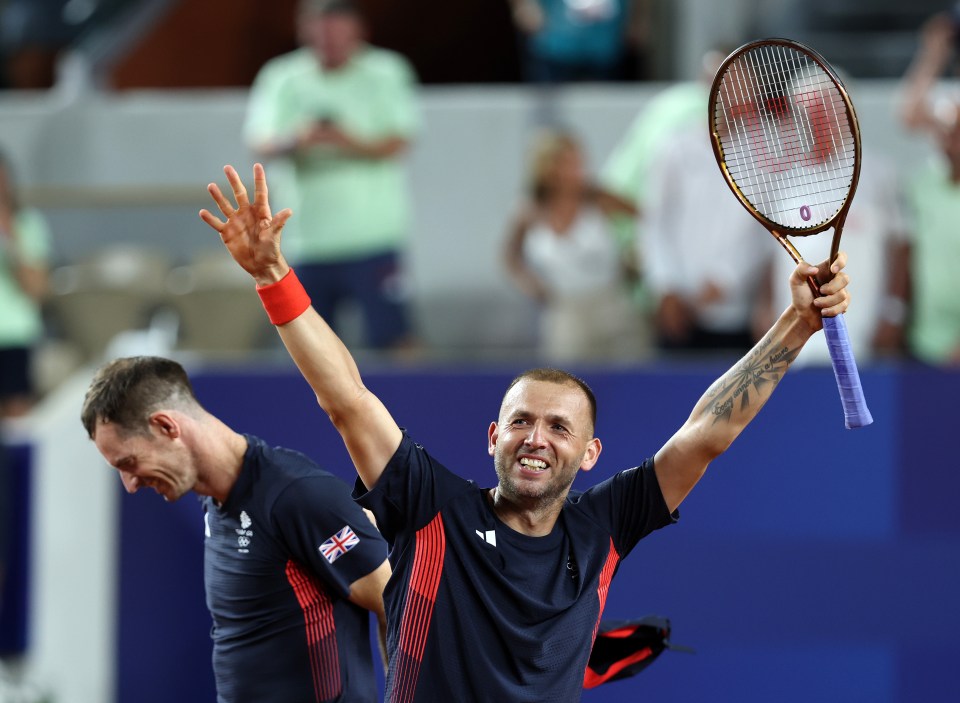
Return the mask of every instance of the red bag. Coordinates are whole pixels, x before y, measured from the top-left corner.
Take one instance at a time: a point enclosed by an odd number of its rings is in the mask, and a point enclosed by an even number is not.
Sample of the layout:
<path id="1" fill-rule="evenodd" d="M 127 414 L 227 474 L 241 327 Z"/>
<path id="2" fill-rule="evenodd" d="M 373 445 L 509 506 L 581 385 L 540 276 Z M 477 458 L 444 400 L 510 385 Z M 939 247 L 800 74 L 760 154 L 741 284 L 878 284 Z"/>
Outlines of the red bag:
<path id="1" fill-rule="evenodd" d="M 584 688 L 593 688 L 605 683 L 634 676 L 648 666 L 666 649 L 690 652 L 694 650 L 670 643 L 671 625 L 668 618 L 656 616 L 648 616 L 638 620 L 628 621 L 601 621 L 584 676 Z"/>

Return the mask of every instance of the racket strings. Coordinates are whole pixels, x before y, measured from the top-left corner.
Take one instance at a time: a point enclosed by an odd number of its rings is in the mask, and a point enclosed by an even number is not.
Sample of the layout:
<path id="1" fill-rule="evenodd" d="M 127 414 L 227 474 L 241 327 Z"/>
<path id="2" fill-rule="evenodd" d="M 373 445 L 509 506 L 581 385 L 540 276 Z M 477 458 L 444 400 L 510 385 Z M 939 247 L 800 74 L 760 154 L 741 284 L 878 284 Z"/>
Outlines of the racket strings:
<path id="1" fill-rule="evenodd" d="M 714 129 L 719 139 L 724 163 L 730 177 L 747 200 L 765 217 L 784 226 L 799 229 L 814 228 L 831 220 L 846 201 L 855 173 L 856 139 L 844 97 L 828 73 L 804 53 L 781 45 L 762 45 L 746 52 L 730 62 L 720 80 L 714 107 Z"/>
<path id="2" fill-rule="evenodd" d="M 794 208 L 778 207 L 778 195 L 797 190 L 802 184 L 795 166 L 816 167 L 819 160 L 828 168 L 837 164 L 829 162 L 829 157 L 837 150 L 836 140 L 831 133 L 830 124 L 823 116 L 825 112 L 822 89 L 813 94 L 819 103 L 818 115 L 812 117 L 804 104 L 812 102 L 809 90 L 791 103 L 788 99 L 788 81 L 793 81 L 796 73 L 809 84 L 810 73 L 801 66 L 799 72 L 781 52 L 771 53 L 766 62 L 753 56 L 733 75 L 737 77 L 734 107 L 731 111 L 747 129 L 739 131 L 740 141 L 738 146 L 746 147 L 750 167 L 749 172 L 760 187 L 754 189 L 765 210 L 770 214 L 782 213 Z M 828 180 L 805 174 L 811 183 L 805 189 L 821 213 L 828 200 L 824 199 L 822 189 L 812 187 Z M 807 216 L 813 219 L 808 207 Z M 804 132 L 809 139 L 803 140 Z"/>
<path id="3" fill-rule="evenodd" d="M 758 162 L 753 170 L 753 174 L 772 173 L 775 177 L 776 193 L 781 194 L 788 188 L 795 190 L 799 184 L 792 166 L 798 163 L 805 166 L 814 165 L 835 147 L 834 139 L 825 142 L 824 134 L 829 134 L 829 126 L 826 120 L 811 117 L 806 110 L 796 108 L 810 102 L 810 92 L 800 96 L 791 103 L 787 98 L 787 82 L 793 79 L 795 68 L 780 50 L 757 62 L 757 55 L 750 57 L 754 60 L 746 64 L 747 71 L 740 71 L 737 97 L 741 100 L 748 97 L 746 112 L 735 108 L 734 112 L 745 112 L 745 121 L 749 128 L 747 142 Z M 759 194 L 769 214 L 783 213 L 785 208 L 776 206 L 777 201 L 769 190 L 759 190 Z M 818 207 L 821 212 L 825 202 L 819 189 L 812 189 L 809 193 Z M 761 99 L 764 121 L 757 120 L 754 112 L 757 98 Z M 744 73 L 748 76 L 752 95 L 746 92 Z M 799 72 L 802 78 L 809 78 L 809 70 L 805 77 L 802 65 Z M 810 137 L 803 141 L 804 132 Z M 824 182 L 821 177 L 813 181 Z M 807 215 L 813 217 L 808 208 Z"/>

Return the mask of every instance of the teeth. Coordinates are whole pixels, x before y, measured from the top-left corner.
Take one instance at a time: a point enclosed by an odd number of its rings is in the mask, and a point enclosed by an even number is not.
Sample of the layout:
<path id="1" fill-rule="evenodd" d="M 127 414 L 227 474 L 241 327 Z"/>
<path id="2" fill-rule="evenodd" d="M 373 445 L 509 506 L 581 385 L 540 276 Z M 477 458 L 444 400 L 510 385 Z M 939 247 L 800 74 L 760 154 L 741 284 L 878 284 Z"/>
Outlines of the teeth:
<path id="1" fill-rule="evenodd" d="M 545 469 L 547 465 L 544 461 L 536 459 L 530 459 L 525 457 L 520 459 L 520 464 L 528 467 L 541 470 Z"/>

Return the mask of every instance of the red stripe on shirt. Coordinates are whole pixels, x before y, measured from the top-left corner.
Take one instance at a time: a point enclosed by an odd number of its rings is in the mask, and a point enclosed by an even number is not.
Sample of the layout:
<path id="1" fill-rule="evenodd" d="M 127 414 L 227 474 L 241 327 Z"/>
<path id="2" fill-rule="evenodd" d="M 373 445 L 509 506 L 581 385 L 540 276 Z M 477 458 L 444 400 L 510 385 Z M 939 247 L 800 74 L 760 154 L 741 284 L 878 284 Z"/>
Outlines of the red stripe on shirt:
<path id="1" fill-rule="evenodd" d="M 332 600 L 326 592 L 302 566 L 292 561 L 288 561 L 286 567 L 286 576 L 297 598 L 304 616 L 307 646 L 314 686 L 316 701 L 330 700 L 340 696 L 342 689 L 339 656 L 336 640 L 336 632 Z"/>
<path id="2" fill-rule="evenodd" d="M 429 523 L 415 534 L 413 564 L 399 634 L 399 642 L 388 700 L 392 703 L 407 703 L 413 700 L 442 572 L 445 552 L 445 531 L 440 513 Z"/>
<path id="3" fill-rule="evenodd" d="M 604 609 L 610 585 L 620 558 L 615 548 L 612 537 L 611 537 L 609 552 L 605 563 L 600 575 L 597 592 L 599 603 L 599 610 L 591 641 L 595 642 L 601 619 Z"/>

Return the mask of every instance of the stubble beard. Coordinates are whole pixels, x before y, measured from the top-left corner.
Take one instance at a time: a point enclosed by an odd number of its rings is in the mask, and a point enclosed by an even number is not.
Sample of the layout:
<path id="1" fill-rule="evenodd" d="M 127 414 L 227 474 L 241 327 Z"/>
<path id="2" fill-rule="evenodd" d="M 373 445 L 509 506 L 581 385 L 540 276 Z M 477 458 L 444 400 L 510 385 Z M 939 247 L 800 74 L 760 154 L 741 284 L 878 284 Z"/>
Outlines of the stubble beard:
<path id="1" fill-rule="evenodd" d="M 498 477 L 498 493 L 511 502 L 537 510 L 554 504 L 565 496 L 572 484 L 573 476 L 569 482 L 563 483 L 555 476 L 549 481 L 541 485 L 537 485 L 532 482 L 526 482 L 518 479 L 510 473 L 514 458 L 506 456 L 497 449 L 494 458 L 495 470 Z"/>

